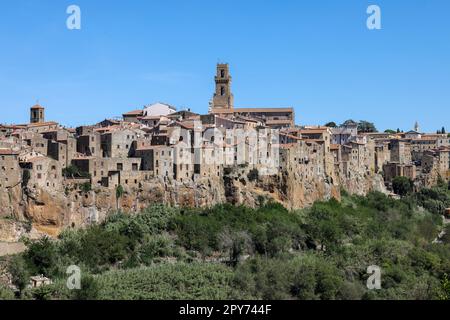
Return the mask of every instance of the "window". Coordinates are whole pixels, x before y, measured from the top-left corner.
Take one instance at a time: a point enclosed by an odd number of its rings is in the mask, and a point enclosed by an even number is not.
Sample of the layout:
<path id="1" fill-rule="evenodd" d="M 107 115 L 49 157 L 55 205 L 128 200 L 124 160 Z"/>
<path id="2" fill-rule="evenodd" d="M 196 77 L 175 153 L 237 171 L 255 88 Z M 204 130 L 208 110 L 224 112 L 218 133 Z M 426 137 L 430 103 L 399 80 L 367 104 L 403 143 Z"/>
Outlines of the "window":
<path id="1" fill-rule="evenodd" d="M 123 169 L 123 164 L 122 163 L 118 163 L 117 165 L 117 169 L 118 171 L 122 171 Z"/>
<path id="2" fill-rule="evenodd" d="M 224 96 L 225 94 L 225 88 L 223 85 L 221 88 L 221 96 Z"/>
<path id="3" fill-rule="evenodd" d="M 221 77 L 224 78 L 225 76 L 225 70 L 222 69 L 221 72 Z"/>
<path id="4" fill-rule="evenodd" d="M 138 164 L 137 163 L 133 163 L 132 166 L 132 170 L 134 171 L 138 171 Z"/>
<path id="5" fill-rule="evenodd" d="M 41 179 L 42 178 L 42 174 L 40 173 L 38 173 L 37 176 L 38 179 Z"/>

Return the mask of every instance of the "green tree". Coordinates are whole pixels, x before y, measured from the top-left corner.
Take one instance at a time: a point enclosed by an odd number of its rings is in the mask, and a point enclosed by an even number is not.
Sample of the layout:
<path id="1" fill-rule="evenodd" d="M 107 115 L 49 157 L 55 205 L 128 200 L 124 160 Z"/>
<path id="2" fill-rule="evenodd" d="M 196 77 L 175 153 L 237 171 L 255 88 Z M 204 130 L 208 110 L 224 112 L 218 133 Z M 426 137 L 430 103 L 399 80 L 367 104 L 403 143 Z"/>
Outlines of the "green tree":
<path id="1" fill-rule="evenodd" d="M 336 128 L 337 126 L 338 125 L 334 122 L 329 122 L 325 124 L 325 127 Z"/>
<path id="2" fill-rule="evenodd" d="M 351 119 L 350 119 L 348 120 L 347 120 L 343 123 L 340 125 L 343 126 L 355 125 L 359 124 L 355 121 Z"/>
<path id="3" fill-rule="evenodd" d="M 364 120 L 361 120 L 358 125 L 358 130 L 359 132 L 368 133 L 372 133 L 377 132 L 377 130 L 374 124 L 374 123 L 369 122 Z"/>
<path id="4" fill-rule="evenodd" d="M 92 190 L 92 186 L 90 182 L 87 182 L 83 183 L 80 187 L 81 191 L 85 193 L 87 193 L 91 191 Z"/>
<path id="5" fill-rule="evenodd" d="M 93 276 L 89 275 L 86 275 L 81 277 L 81 289 L 77 290 L 74 290 L 74 297 L 73 295 L 74 300 L 96 300 L 99 298 L 100 286 L 98 282 Z"/>
<path id="6" fill-rule="evenodd" d="M 14 292 L 10 289 L 0 284 L 0 301 L 3 300 L 14 300 L 15 298 Z"/>
<path id="7" fill-rule="evenodd" d="M 25 258 L 28 263 L 33 267 L 31 271 L 37 274 L 42 274 L 48 277 L 52 277 L 57 275 L 58 271 L 58 257 L 57 246 L 55 242 L 48 237 L 44 237 L 39 240 L 32 242 L 28 245 L 28 249 L 25 254 Z"/>
<path id="8" fill-rule="evenodd" d="M 254 181 L 259 179 L 259 173 L 258 169 L 253 169 L 248 173 L 247 177 L 249 181 Z"/>
<path id="9" fill-rule="evenodd" d="M 443 279 L 441 283 L 441 291 L 439 295 L 439 299 L 442 300 L 450 300 L 450 280 L 447 274 L 445 274 Z"/>
<path id="10" fill-rule="evenodd" d="M 403 197 L 413 192 L 414 184 L 412 180 L 406 177 L 395 177 L 392 182 L 394 192 L 399 195 Z"/>
<path id="11" fill-rule="evenodd" d="M 391 130 L 393 129 L 388 129 L 383 132 L 390 134 L 394 134 L 398 132 L 399 131 Z"/>
<path id="12" fill-rule="evenodd" d="M 10 263 L 9 262 L 8 270 L 12 277 L 12 283 L 16 286 L 20 293 L 24 290 L 29 283 L 30 279 L 30 274 L 29 272 L 25 261 L 21 255 L 17 255 L 12 258 L 12 259 Z"/>

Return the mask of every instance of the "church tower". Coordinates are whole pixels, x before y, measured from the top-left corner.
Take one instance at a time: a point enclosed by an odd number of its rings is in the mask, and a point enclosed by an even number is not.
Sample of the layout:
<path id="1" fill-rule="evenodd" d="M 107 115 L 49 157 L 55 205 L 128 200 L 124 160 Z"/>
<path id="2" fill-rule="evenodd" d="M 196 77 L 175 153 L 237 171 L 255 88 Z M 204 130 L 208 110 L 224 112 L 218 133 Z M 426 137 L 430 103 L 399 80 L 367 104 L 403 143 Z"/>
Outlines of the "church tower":
<path id="1" fill-rule="evenodd" d="M 30 108 L 30 123 L 42 123 L 45 121 L 45 117 L 44 113 L 45 111 L 44 107 L 43 107 L 38 104 L 37 104 Z"/>
<path id="2" fill-rule="evenodd" d="M 229 64 L 217 64 L 217 73 L 215 78 L 215 82 L 216 86 L 212 104 L 211 113 L 216 114 L 233 114 L 234 104 L 234 97 L 231 90 L 231 86 L 232 78 L 229 71 Z"/>

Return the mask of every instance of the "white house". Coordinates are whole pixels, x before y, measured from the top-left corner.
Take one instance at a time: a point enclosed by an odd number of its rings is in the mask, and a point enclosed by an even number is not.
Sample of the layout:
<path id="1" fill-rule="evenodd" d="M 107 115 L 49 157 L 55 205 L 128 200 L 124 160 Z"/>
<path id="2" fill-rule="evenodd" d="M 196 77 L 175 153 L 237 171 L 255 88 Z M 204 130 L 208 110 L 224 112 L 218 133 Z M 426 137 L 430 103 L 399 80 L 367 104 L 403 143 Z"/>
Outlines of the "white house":
<path id="1" fill-rule="evenodd" d="M 161 103 L 156 103 L 144 107 L 144 109 L 143 113 L 144 117 L 162 116 L 166 116 L 176 112 L 176 108 L 167 104 Z"/>

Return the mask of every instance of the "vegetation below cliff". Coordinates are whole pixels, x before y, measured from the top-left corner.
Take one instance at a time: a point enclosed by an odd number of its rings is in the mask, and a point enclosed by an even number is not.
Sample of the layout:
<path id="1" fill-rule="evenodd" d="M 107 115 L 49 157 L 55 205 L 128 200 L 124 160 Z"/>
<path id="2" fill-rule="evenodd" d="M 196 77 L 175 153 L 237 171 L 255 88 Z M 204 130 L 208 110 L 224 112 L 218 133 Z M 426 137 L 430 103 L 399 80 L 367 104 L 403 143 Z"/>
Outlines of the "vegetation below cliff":
<path id="1" fill-rule="evenodd" d="M 450 274 L 450 239 L 448 231 L 437 244 L 434 240 L 444 227 L 441 215 L 445 207 L 450 207 L 450 193 L 446 185 L 408 195 L 400 200 L 391 199 L 380 193 L 370 193 L 367 197 L 343 195 L 342 201 L 317 202 L 311 208 L 290 212 L 278 204 L 268 203 L 257 209 L 227 205 L 219 205 L 209 209 L 179 209 L 156 205 L 134 215 L 118 213 L 111 216 L 103 223 L 80 230 L 65 230 L 56 241 L 45 238 L 28 244 L 28 250 L 7 260 L 14 284 L 20 289 L 20 298 L 41 299 L 448 299 L 450 294 L 446 274 Z M 82 270 L 82 289 L 69 291 L 66 287 L 66 267 L 77 264 Z M 367 268 L 372 265 L 378 265 L 382 269 L 381 290 L 367 290 Z M 30 275 L 44 274 L 53 280 L 55 284 L 35 289 L 25 289 Z M 0 288 L 0 298 L 12 298 L 11 291 Z"/>

